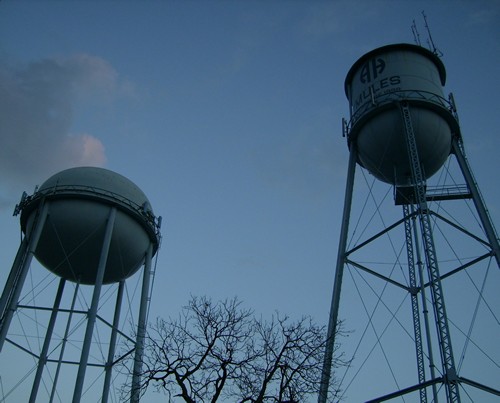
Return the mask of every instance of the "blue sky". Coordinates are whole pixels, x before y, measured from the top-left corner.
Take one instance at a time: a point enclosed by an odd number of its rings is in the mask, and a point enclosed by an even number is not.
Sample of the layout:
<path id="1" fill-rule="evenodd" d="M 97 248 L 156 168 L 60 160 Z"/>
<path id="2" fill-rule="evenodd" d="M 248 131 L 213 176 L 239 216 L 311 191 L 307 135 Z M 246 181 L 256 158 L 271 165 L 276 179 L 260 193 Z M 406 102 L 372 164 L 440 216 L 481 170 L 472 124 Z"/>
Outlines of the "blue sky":
<path id="1" fill-rule="evenodd" d="M 160 251 L 151 310 L 151 317 L 175 315 L 192 295 L 206 295 L 216 299 L 237 296 L 260 315 L 268 316 L 277 310 L 295 317 L 311 314 L 318 323 L 327 323 L 343 202 L 348 152 L 341 130 L 341 117 L 348 117 L 348 104 L 344 94 L 344 79 L 351 65 L 365 52 L 389 43 L 414 42 L 410 26 L 415 18 L 423 42 L 427 36 L 421 13 L 425 9 L 436 46 L 442 51 L 448 77 L 445 93 L 454 93 L 469 159 L 495 224 L 499 219 L 498 159 L 500 118 L 498 111 L 500 48 L 500 3 L 496 1 L 128 1 L 4 1 L 0 2 L 0 211 L 1 217 L 0 284 L 5 280 L 19 243 L 19 223 L 11 214 L 23 191 L 30 193 L 49 176 L 70 166 L 101 165 L 131 179 L 147 194 L 156 214 L 163 216 L 163 243 Z M 346 401 L 359 401 L 365 397 L 354 387 Z M 341 317 L 359 317 L 361 311 L 346 309 Z M 498 341 L 499 326 L 492 333 Z M 347 328 L 355 329 L 354 318 Z"/>

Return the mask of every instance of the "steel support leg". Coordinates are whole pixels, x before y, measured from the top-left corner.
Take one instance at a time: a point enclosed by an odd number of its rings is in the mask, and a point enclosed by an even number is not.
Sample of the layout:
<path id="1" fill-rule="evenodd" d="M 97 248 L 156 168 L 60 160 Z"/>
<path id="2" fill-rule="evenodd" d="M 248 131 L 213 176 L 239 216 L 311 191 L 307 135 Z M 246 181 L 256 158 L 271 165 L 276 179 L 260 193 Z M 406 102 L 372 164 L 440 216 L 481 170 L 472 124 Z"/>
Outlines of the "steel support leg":
<path id="1" fill-rule="evenodd" d="M 82 395 L 84 379 L 88 361 L 92 339 L 93 332 L 96 320 L 100 294 L 106 266 L 112 235 L 116 213 L 116 207 L 112 207 L 109 214 L 106 227 L 102 248 L 99 262 L 97 272 L 91 304 L 88 314 L 86 330 L 85 334 L 77 376 L 73 397 L 73 403 L 79 403 Z"/>
<path id="2" fill-rule="evenodd" d="M 426 295 L 424 273 L 419 242 L 415 242 L 415 250 L 417 258 L 417 263 L 420 285 L 420 290 L 422 305 L 425 329 L 426 333 L 429 367 L 431 380 L 436 379 L 434 357 L 432 345 L 430 321 L 429 320 L 429 314 Z M 415 240 L 419 239 L 414 207 L 414 204 L 410 205 L 411 209 L 413 224 L 414 238 Z M 433 399 L 433 403 L 438 403 L 438 397 L 436 383 L 432 382 Z"/>
<path id="3" fill-rule="evenodd" d="M 464 153 L 463 145 L 460 139 L 455 137 L 452 144 L 453 151 L 471 194 L 474 203 L 484 230 L 488 239 L 497 262 L 498 267 L 500 268 L 500 251 L 499 240 L 492 222 L 482 198 L 475 180 Z"/>
<path id="4" fill-rule="evenodd" d="M 47 361 L 50 344 L 58 313 L 59 308 L 63 293 L 66 280 L 61 277 L 59 284 L 50 318 L 41 352 L 39 358 L 37 370 L 35 376 L 33 383 L 29 403 L 35 403 L 38 392 L 39 387 L 43 372 L 45 366 Z"/>
<path id="5" fill-rule="evenodd" d="M 17 262 L 20 266 L 11 268 L 17 272 L 12 278 L 12 284 L 13 288 L 4 291 L 5 299 L 2 295 L 2 302 L 5 306 L 0 325 L 0 352 L 2 350 L 12 318 L 16 309 L 20 294 L 33 257 L 36 249 L 48 214 L 49 202 L 42 200 L 41 205 L 37 211 L 29 237 L 28 244 L 25 251 Z M 16 261 L 18 260 L 16 256 Z"/>
<path id="6" fill-rule="evenodd" d="M 3 327 L 4 319 L 8 310 L 9 305 L 11 301 L 12 295 L 16 287 L 16 283 L 18 282 L 21 269 L 23 266 L 22 262 L 23 262 L 26 256 L 28 248 L 28 241 L 27 237 L 23 237 L 8 277 L 0 300 L 0 329 Z"/>
<path id="7" fill-rule="evenodd" d="M 133 403 L 138 403 L 140 399 L 142 371 L 143 356 L 147 322 L 147 312 L 149 300 L 151 273 L 152 250 L 153 246 L 150 242 L 145 258 L 141 298 L 138 322 L 135 352 L 133 373 L 132 378 L 132 384 L 130 402 Z"/>
<path id="8" fill-rule="evenodd" d="M 435 249 L 431 223 L 425 195 L 425 179 L 422 172 L 411 117 L 410 108 L 407 102 L 402 102 L 400 105 L 406 136 L 407 147 L 416 199 L 418 207 L 418 214 L 421 232 L 424 248 L 424 253 L 430 282 L 431 292 L 435 317 L 438 328 L 438 337 L 443 369 L 444 380 L 447 396 L 449 402 L 460 402 L 460 398 L 457 373 L 454 360 L 450 334 L 439 270 Z"/>
<path id="9" fill-rule="evenodd" d="M 408 264 L 409 278 L 409 283 L 414 331 L 416 355 L 419 385 L 425 383 L 425 370 L 420 321 L 418 298 L 418 293 L 420 289 L 417 285 L 415 265 L 414 254 L 414 247 L 410 209 L 409 205 L 405 204 L 403 207 L 405 221 L 404 223 Z M 420 403 L 427 403 L 427 394 L 425 388 L 421 388 L 419 392 L 420 394 Z"/>
<path id="10" fill-rule="evenodd" d="M 116 346 L 116 342 L 120 317 L 125 280 L 120 281 L 118 286 L 113 325 L 110 340 L 110 344 L 108 352 L 108 356 L 105 368 L 105 378 L 103 388 L 102 399 L 102 403 L 107 403 L 109 398 L 109 392 L 111 381 L 112 371 Z"/>
<path id="11" fill-rule="evenodd" d="M 345 257 L 347 245 L 348 230 L 352 201 L 355 171 L 357 160 L 357 153 L 355 144 L 351 144 L 349 160 L 343 213 L 337 258 L 335 277 L 329 320 L 322 373 L 318 403 L 326 403 L 327 400 L 331 374 L 331 370 L 338 322 L 338 315 L 343 274 L 345 263 Z"/>
<path id="12" fill-rule="evenodd" d="M 61 367 L 65 350 L 66 344 L 68 340 L 72 319 L 80 284 L 76 283 L 75 289 L 73 295 L 69 314 L 66 325 L 65 331 L 61 345 L 58 362 L 57 361 L 57 366 L 52 385 L 51 395 L 50 396 L 49 403 L 53 402 L 56 394 L 57 386 Z"/>

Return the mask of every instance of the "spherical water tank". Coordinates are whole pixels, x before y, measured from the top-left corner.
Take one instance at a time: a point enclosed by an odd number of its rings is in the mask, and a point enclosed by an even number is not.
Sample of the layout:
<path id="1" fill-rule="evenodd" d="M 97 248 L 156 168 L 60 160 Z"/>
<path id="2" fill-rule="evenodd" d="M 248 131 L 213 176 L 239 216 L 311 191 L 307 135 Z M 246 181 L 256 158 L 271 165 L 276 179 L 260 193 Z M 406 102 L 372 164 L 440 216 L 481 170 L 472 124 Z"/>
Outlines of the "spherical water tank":
<path id="1" fill-rule="evenodd" d="M 146 196 L 136 185 L 126 178 L 106 169 L 91 167 L 80 167 L 65 170 L 54 175 L 42 184 L 38 191 L 24 203 L 21 213 L 21 229 L 29 237 L 43 199 L 48 203 L 48 214 L 34 255 L 40 263 L 56 274 L 66 279 L 94 285 L 107 222 L 112 206 L 116 208 L 116 213 L 103 283 L 107 284 L 123 280 L 134 274 L 142 264 L 149 245 L 153 244 L 153 253 L 158 249 L 159 236 L 150 204 Z"/>
<path id="2" fill-rule="evenodd" d="M 345 90 L 350 106 L 351 117 L 349 136 L 349 146 L 356 145 L 358 153 L 358 163 L 369 170 L 373 175 L 382 181 L 396 185 L 411 185 L 411 168 L 408 156 L 405 133 L 405 127 L 400 107 L 400 102 L 406 102 L 409 106 L 412 124 L 423 174 L 427 178 L 433 175 L 443 164 L 451 152 L 452 134 L 458 131 L 458 125 L 443 94 L 443 87 L 447 78 L 444 65 L 436 55 L 423 47 L 409 44 L 394 44 L 378 48 L 366 54 L 356 61 L 349 71 L 345 81 Z"/>

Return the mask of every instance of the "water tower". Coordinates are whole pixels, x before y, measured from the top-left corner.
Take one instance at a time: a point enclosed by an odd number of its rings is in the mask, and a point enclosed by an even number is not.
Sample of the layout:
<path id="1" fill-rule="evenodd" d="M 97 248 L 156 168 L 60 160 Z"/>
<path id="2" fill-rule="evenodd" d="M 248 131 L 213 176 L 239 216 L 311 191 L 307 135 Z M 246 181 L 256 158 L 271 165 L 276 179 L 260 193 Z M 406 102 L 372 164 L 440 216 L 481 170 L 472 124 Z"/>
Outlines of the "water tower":
<path id="1" fill-rule="evenodd" d="M 61 389 L 70 390 L 73 402 L 80 402 L 84 393 L 85 377 L 88 367 L 99 368 L 102 391 L 99 401 L 108 402 L 113 367 L 128 356 L 135 356 L 132 372 L 131 401 L 138 401 L 144 335 L 152 274 L 152 259 L 160 244 L 160 219 L 155 217 L 147 197 L 137 186 L 125 177 L 105 169 L 92 167 L 79 167 L 62 171 L 49 178 L 30 196 L 24 195 L 15 212 L 19 213 L 23 237 L 0 301 L 0 352 L 6 343 L 27 353 L 35 360 L 29 402 L 61 400 Z M 50 301 L 35 303 L 35 299 L 21 300 L 24 285 L 29 273 L 35 270 L 31 265 L 33 255 L 49 272 L 51 278 L 58 279 L 57 290 Z M 137 318 L 135 339 L 131 339 L 119 325 L 127 279 L 131 278 L 142 266 L 143 271 Z M 37 330 L 38 344 L 25 335 L 26 342 L 17 340 L 11 325 L 15 316 L 21 324 L 25 317 L 22 312 L 37 312 L 35 321 L 42 322 L 43 331 Z M 132 350 L 121 355 L 117 354 L 117 340 L 122 336 L 132 344 Z M 105 337 L 106 353 L 93 353 L 97 336 L 100 342 Z M 115 304 L 107 311 L 101 301 L 105 287 L 107 299 L 115 298 Z M 38 295 L 40 284 L 34 284 L 27 294 Z M 78 301 L 85 300 L 84 290 L 89 298 L 84 304 L 84 309 L 77 308 Z M 33 327 L 33 323 L 28 321 L 22 326 L 23 332 Z M 67 379 L 72 370 L 74 375 L 72 379 Z M 108 330 L 98 330 L 101 324 Z M 110 315 L 109 321 L 104 317 Z"/>
<path id="2" fill-rule="evenodd" d="M 478 373 L 471 376 L 463 375 L 461 355 L 458 366 L 453 339 L 458 332 L 449 318 L 446 303 L 451 294 L 465 292 L 449 285 L 453 277 L 472 273 L 472 267 L 481 262 L 489 262 L 500 268 L 500 249 L 497 235 L 467 161 L 453 96 L 444 97 L 443 90 L 446 79 L 445 67 L 436 53 L 420 46 L 408 44 L 393 44 L 378 48 L 364 55 L 354 63 L 345 80 L 345 90 L 350 109 L 350 120 L 342 123 L 350 154 L 344 206 L 328 332 L 319 402 L 326 402 L 328 393 L 339 318 L 339 308 L 349 295 L 341 294 L 345 268 L 361 273 L 370 290 L 376 289 L 372 283 L 381 282 L 380 293 L 371 304 L 364 304 L 368 319 L 367 331 L 373 331 L 377 341 L 368 355 L 383 342 L 390 324 L 395 324 L 404 330 L 402 338 L 412 340 L 412 360 L 403 360 L 411 369 L 415 381 L 405 384 L 397 383 L 394 388 L 370 397 L 375 402 L 407 397 L 422 402 L 444 400 L 459 403 L 462 388 L 466 385 L 493 396 L 499 396 L 498 384 L 487 384 L 478 379 Z M 350 223 L 352 216 L 353 195 L 358 188 L 355 173 L 357 164 L 374 179 L 374 185 L 392 189 L 389 206 L 377 204 L 377 216 L 385 209 L 401 208 L 404 215 L 390 222 L 385 221 L 378 226 L 372 223 L 368 230 L 352 241 Z M 447 229 L 439 233 L 440 239 L 452 239 L 452 231 L 467 239 L 457 249 L 478 243 L 483 251 L 481 255 L 454 259 L 452 264 L 443 264 L 435 241 L 436 229 L 441 222 Z M 446 216 L 441 212 L 465 201 L 471 202 L 480 228 L 479 234 Z M 385 306 L 382 295 L 394 288 L 403 294 L 400 306 L 386 315 L 387 327 L 376 329 L 376 309 Z M 367 260 L 357 260 L 355 255 L 367 249 L 383 258 L 391 252 L 372 245 L 384 238 L 390 238 L 391 246 L 397 257 L 389 266 L 378 266 Z M 462 182 L 432 187 L 428 181 L 453 158 Z M 369 389 L 377 383 L 378 369 L 374 365 L 370 376 L 363 383 Z M 460 334 L 469 346 L 474 339 L 471 331 Z M 389 348 L 399 352 L 399 339 L 395 338 Z M 406 312 L 408 327 L 398 316 L 402 311 Z M 392 377 L 396 380 L 399 369 L 391 369 Z M 387 359 L 387 350 L 381 354 L 381 362 Z M 478 305 L 483 301 L 480 295 Z"/>

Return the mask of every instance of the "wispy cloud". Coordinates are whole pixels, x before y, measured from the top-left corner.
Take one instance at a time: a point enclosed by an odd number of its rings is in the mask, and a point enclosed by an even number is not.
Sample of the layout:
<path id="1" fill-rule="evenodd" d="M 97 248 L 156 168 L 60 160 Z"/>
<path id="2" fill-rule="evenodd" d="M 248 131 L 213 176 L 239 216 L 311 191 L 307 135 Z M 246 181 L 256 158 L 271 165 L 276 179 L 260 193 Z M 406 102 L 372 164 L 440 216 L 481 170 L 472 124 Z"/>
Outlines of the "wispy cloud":
<path id="1" fill-rule="evenodd" d="M 84 165 L 103 166 L 106 161 L 105 149 L 101 141 L 90 133 L 72 133 L 72 125 L 76 102 L 89 102 L 93 99 L 111 100 L 121 92 L 117 73 L 107 61 L 94 56 L 82 54 L 64 58 L 49 58 L 15 67 L 0 63 L 0 174 L 2 185 L 0 189 L 0 198 L 11 198 L 10 193 L 44 180 L 47 176 L 59 170 L 74 166 Z"/>

